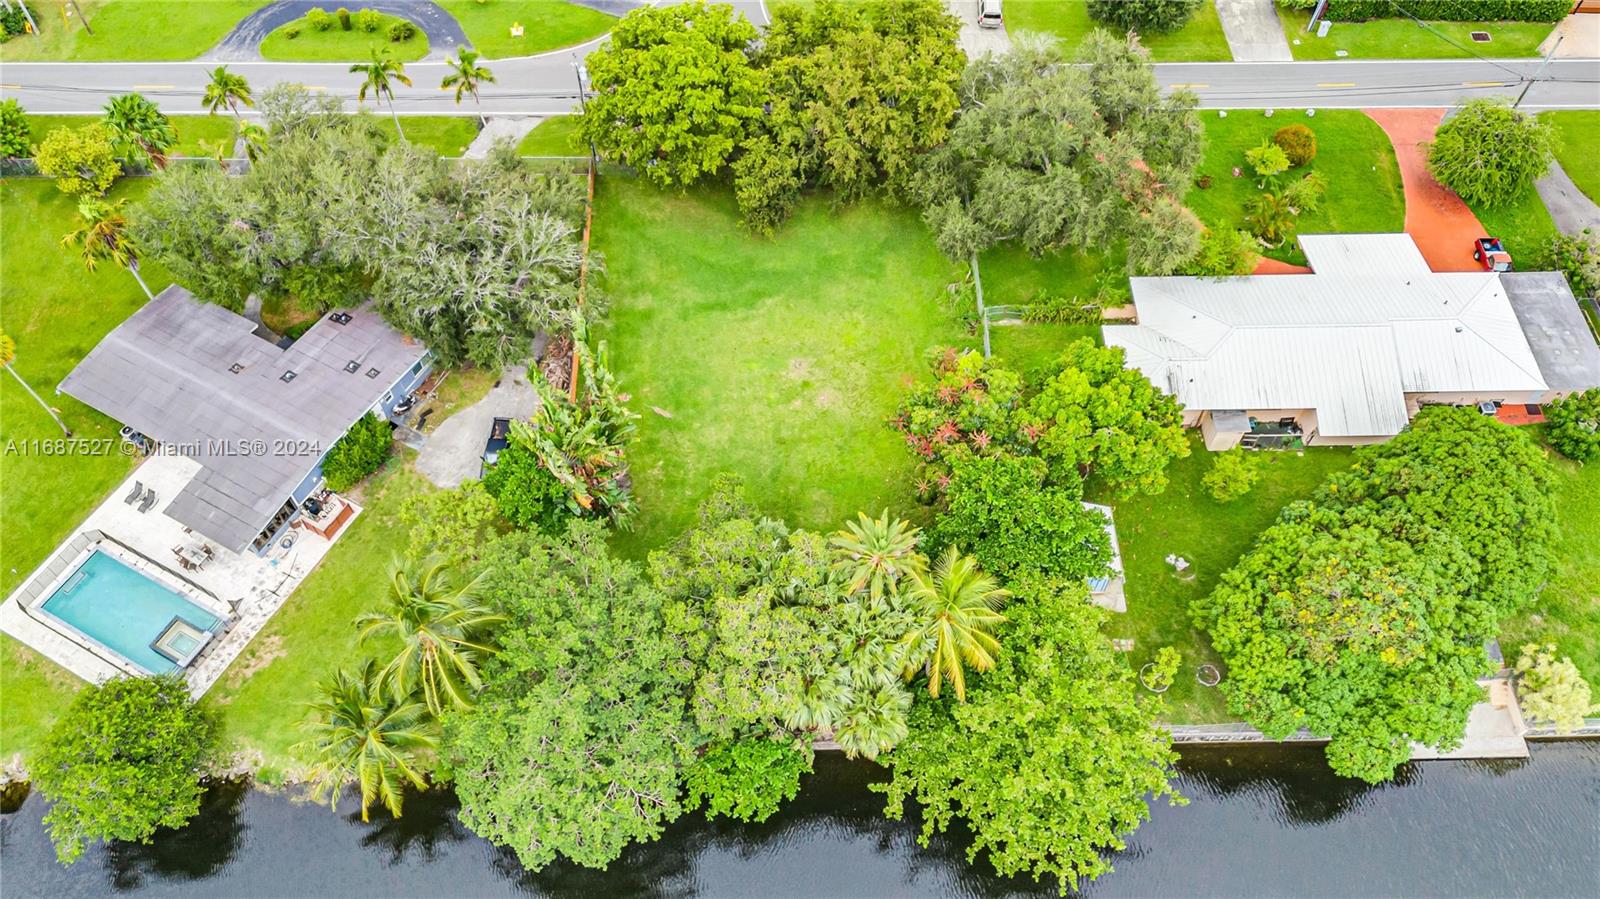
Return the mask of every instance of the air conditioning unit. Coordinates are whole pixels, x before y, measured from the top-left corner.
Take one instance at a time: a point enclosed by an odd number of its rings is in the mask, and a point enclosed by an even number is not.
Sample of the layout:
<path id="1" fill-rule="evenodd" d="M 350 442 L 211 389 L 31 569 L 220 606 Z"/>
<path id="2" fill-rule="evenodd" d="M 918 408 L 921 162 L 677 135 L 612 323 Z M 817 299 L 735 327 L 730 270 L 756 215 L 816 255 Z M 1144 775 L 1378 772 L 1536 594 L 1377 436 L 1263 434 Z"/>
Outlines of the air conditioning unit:
<path id="1" fill-rule="evenodd" d="M 1488 416 L 1492 416 L 1496 414 L 1497 408 L 1497 404 L 1492 401 L 1482 401 L 1477 404 L 1478 411 L 1482 414 Z"/>

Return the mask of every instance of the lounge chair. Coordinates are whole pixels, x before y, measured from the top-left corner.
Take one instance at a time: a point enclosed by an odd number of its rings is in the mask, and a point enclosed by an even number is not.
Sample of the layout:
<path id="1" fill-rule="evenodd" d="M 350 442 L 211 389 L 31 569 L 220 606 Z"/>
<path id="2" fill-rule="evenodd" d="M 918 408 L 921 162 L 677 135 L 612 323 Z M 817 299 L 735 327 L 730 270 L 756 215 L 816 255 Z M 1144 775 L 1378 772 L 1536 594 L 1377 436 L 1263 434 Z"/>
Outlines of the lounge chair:
<path id="1" fill-rule="evenodd" d="M 143 499 L 138 506 L 138 512 L 143 513 L 148 512 L 152 506 L 157 502 L 157 493 L 152 489 L 146 492 Z"/>
<path id="2" fill-rule="evenodd" d="M 130 493 L 124 499 L 125 504 L 131 505 L 139 500 L 143 494 L 145 489 L 142 482 L 136 480 Z"/>

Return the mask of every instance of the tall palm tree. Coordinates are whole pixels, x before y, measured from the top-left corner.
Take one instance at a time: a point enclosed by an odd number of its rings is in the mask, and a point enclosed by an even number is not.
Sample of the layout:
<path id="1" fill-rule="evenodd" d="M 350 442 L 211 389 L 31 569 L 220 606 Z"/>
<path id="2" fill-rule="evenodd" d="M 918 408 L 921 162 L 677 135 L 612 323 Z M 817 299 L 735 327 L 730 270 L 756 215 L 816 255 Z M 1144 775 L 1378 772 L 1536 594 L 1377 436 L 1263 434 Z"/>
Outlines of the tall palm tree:
<path id="1" fill-rule="evenodd" d="M 437 717 L 445 708 L 468 708 L 481 684 L 480 663 L 495 650 L 486 638 L 492 627 L 506 620 L 476 598 L 477 580 L 463 581 L 457 569 L 440 556 L 402 564 L 397 562 L 391 574 L 391 587 L 386 608 L 363 614 L 355 620 L 364 642 L 376 637 L 394 637 L 403 645 L 400 651 L 380 674 L 396 700 L 411 696 L 420 689 L 422 702 Z"/>
<path id="2" fill-rule="evenodd" d="M 166 168 L 168 152 L 178 143 L 177 133 L 170 120 L 154 103 L 136 92 L 112 98 L 105 107 L 105 123 L 112 134 L 119 156 L 130 163 L 142 160 L 153 164 L 158 168 Z"/>
<path id="3" fill-rule="evenodd" d="M 898 684 L 880 684 L 868 689 L 854 691 L 840 712 L 838 722 L 833 732 L 834 739 L 849 758 L 862 757 L 873 760 L 882 752 L 890 750 L 909 734 L 908 717 L 912 703 L 910 692 Z"/>
<path id="4" fill-rule="evenodd" d="M 231 110 L 237 121 L 241 121 L 238 107 L 241 103 L 246 106 L 253 106 L 253 100 L 247 80 L 242 76 L 229 72 L 226 66 L 219 66 L 210 73 L 210 81 L 207 86 L 201 103 L 212 115 L 225 106 Z"/>
<path id="5" fill-rule="evenodd" d="M 455 88 L 455 101 L 459 106 L 465 94 L 470 94 L 478 105 L 480 122 L 486 123 L 481 111 L 480 86 L 485 83 L 494 84 L 496 79 L 488 67 L 476 64 L 481 55 L 470 48 L 462 48 L 459 52 L 459 57 L 447 57 L 447 64 L 451 67 L 451 71 L 441 82 L 441 89 Z"/>
<path id="6" fill-rule="evenodd" d="M 368 810 L 374 800 L 381 801 L 393 816 L 401 816 L 405 784 L 420 788 L 426 786 L 416 764 L 418 754 L 438 747 L 424 704 L 411 699 L 398 700 L 386 693 L 376 663 L 369 660 L 363 668 L 354 673 L 341 669 L 320 686 L 320 697 L 311 704 L 310 738 L 297 747 L 317 758 L 311 769 L 312 797 L 335 808 L 342 787 L 352 782 L 360 786 L 363 822 L 368 820 Z"/>
<path id="7" fill-rule="evenodd" d="M 919 529 L 902 519 L 890 520 L 888 510 L 877 519 L 870 519 L 863 513 L 858 513 L 858 521 L 850 522 L 829 540 L 835 556 L 834 569 L 848 579 L 848 591 L 853 594 L 867 588 L 872 599 L 881 599 L 885 592 L 895 592 L 900 580 L 914 571 L 925 567 L 925 560 L 916 550 Z"/>
<path id="8" fill-rule="evenodd" d="M 252 163 L 258 162 L 265 154 L 269 136 L 267 129 L 261 125 L 253 122 L 241 124 L 238 137 L 243 142 L 246 158 Z"/>
<path id="9" fill-rule="evenodd" d="M 0 366 L 4 367 L 39 405 L 46 411 L 62 430 L 66 438 L 71 438 L 73 434 L 54 409 L 49 406 L 33 389 L 11 365 L 16 356 L 16 346 L 14 340 L 4 332 L 0 332 Z"/>
<path id="10" fill-rule="evenodd" d="M 999 644 L 992 634 L 992 629 L 1006 619 L 997 611 L 1009 595 L 993 577 L 983 572 L 973 557 L 963 555 L 953 546 L 948 548 L 931 570 L 912 574 L 907 596 L 922 623 L 916 638 L 923 651 L 913 656 L 907 674 L 913 676 L 919 666 L 928 674 L 930 696 L 939 697 L 942 681 L 949 680 L 959 702 L 965 700 L 965 666 L 981 671 L 992 669 Z"/>
<path id="11" fill-rule="evenodd" d="M 388 49 L 373 47 L 371 53 L 371 62 L 352 65 L 349 71 L 365 76 L 358 92 L 358 102 L 364 102 L 368 92 L 372 91 L 375 97 L 387 99 L 398 134 L 404 140 L 404 134 L 394 106 L 393 81 L 409 86 L 413 83 L 405 74 L 403 63 L 393 58 Z"/>
<path id="12" fill-rule="evenodd" d="M 122 210 L 127 200 L 123 199 L 113 203 L 95 198 L 86 198 L 79 201 L 78 210 L 81 226 L 62 238 L 61 245 L 68 247 L 79 247 L 85 267 L 92 272 L 101 260 L 110 260 L 124 267 L 130 272 L 150 299 L 154 296 L 138 272 L 137 249 L 127 231 L 127 222 Z"/>

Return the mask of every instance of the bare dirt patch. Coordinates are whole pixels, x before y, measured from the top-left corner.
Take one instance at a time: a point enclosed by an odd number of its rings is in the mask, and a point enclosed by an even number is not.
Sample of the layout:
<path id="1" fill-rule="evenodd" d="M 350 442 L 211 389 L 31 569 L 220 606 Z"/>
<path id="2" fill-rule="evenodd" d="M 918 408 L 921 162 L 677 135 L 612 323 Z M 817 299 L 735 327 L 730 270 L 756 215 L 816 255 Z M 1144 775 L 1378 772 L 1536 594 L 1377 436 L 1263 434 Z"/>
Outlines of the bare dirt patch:
<path id="1" fill-rule="evenodd" d="M 251 643 L 243 655 L 229 667 L 226 677 L 226 685 L 230 690 L 239 687 L 246 679 L 263 670 L 275 660 L 284 656 L 283 637 L 279 634 L 271 634 L 260 637 Z"/>

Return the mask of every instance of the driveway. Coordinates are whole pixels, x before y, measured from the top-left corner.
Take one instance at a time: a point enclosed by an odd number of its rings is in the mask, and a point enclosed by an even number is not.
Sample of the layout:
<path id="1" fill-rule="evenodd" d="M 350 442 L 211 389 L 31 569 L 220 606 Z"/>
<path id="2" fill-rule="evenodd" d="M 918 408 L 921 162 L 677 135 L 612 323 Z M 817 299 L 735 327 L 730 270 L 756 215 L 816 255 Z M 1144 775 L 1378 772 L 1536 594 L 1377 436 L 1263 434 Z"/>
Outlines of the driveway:
<path id="1" fill-rule="evenodd" d="M 944 0 L 948 11 L 960 19 L 962 23 L 958 41 L 970 60 L 991 52 L 998 54 L 1009 52 L 1011 46 L 1006 28 L 980 28 L 978 24 L 979 0 Z"/>
<path id="2" fill-rule="evenodd" d="M 1472 244 L 1475 239 L 1486 234 L 1484 227 L 1461 198 L 1436 180 L 1427 169 L 1423 144 L 1431 141 L 1445 113 L 1444 109 L 1409 109 L 1390 108 L 1364 110 L 1385 132 L 1393 144 L 1403 183 L 1405 202 L 1405 231 L 1411 235 L 1432 270 L 1436 272 L 1481 271 L 1481 266 L 1472 259 Z"/>
<path id="3" fill-rule="evenodd" d="M 1281 26 L 1273 0 L 1216 0 L 1217 12 L 1234 61 L 1239 62 L 1277 61 L 1282 62 L 1292 61 L 1293 57 Z"/>
<path id="4" fill-rule="evenodd" d="M 1537 192 L 1549 211 L 1558 229 L 1563 233 L 1575 235 L 1586 229 L 1592 229 L 1600 234 L 1600 206 L 1580 191 L 1558 162 L 1552 161 L 1550 170 L 1535 182 Z"/>
<path id="5" fill-rule="evenodd" d="M 212 61 L 244 61 L 261 59 L 258 47 L 268 34 L 280 26 L 304 17 L 312 8 L 339 5 L 353 12 L 368 9 L 405 18 L 415 23 L 426 35 L 431 45 L 426 60 L 442 60 L 457 47 L 468 43 L 465 33 L 455 18 L 437 4 L 428 0 L 361 0 L 331 4 L 325 0 L 279 0 L 260 9 L 245 18 L 209 52 L 201 58 Z"/>
<path id="6" fill-rule="evenodd" d="M 482 456 L 494 418 L 530 418 L 537 408 L 537 393 L 529 382 L 526 367 L 509 366 L 503 370 L 501 378 L 483 399 L 443 421 L 428 439 L 415 462 L 416 469 L 437 487 L 450 488 L 480 477 Z"/>

